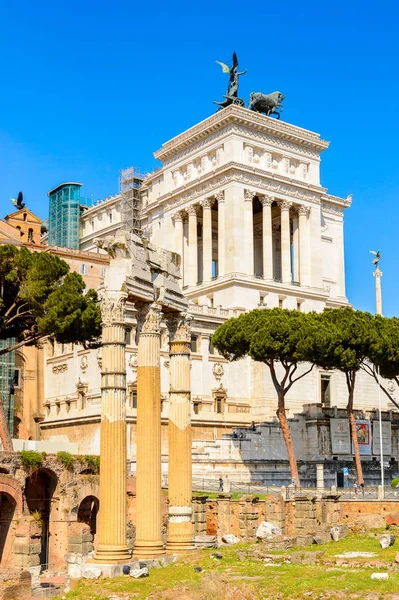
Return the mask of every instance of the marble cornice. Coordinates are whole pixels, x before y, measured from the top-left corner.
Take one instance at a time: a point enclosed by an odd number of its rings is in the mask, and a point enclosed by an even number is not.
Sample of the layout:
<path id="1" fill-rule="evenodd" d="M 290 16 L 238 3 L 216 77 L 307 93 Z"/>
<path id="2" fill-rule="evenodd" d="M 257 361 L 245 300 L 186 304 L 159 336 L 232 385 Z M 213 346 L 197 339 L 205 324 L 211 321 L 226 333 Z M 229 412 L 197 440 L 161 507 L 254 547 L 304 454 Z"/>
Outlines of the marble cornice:
<path id="1" fill-rule="evenodd" d="M 164 161 L 182 150 L 231 123 L 238 123 L 251 129 L 260 131 L 295 143 L 299 145 L 310 147 L 319 151 L 323 151 L 329 146 L 329 142 L 321 139 L 319 134 L 301 128 L 248 110 L 234 105 L 220 111 L 167 142 L 162 147 L 162 148 L 154 153 L 155 158 Z"/>
<path id="2" fill-rule="evenodd" d="M 156 202 L 148 204 L 142 212 L 143 217 L 149 214 L 163 203 L 167 204 L 166 209 L 172 209 L 192 200 L 208 195 L 212 195 L 222 187 L 232 182 L 237 182 L 254 187 L 261 193 L 276 195 L 282 194 L 294 199 L 320 204 L 322 197 L 328 202 L 335 203 L 345 208 L 349 205 L 346 200 L 327 195 L 327 189 L 298 180 L 238 162 L 231 161 L 220 166 L 188 183 L 176 188 L 157 198 Z"/>

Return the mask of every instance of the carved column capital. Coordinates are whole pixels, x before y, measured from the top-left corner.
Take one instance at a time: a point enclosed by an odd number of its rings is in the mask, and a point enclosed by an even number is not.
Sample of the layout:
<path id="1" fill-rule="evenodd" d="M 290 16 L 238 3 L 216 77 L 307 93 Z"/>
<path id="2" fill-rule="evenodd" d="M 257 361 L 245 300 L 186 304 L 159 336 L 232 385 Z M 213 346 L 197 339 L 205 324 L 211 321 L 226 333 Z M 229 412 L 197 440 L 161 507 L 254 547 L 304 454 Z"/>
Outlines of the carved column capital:
<path id="1" fill-rule="evenodd" d="M 156 303 L 150 304 L 144 304 L 137 307 L 138 311 L 136 315 L 138 327 L 138 332 L 141 334 L 161 334 L 161 330 L 162 308 L 160 304 Z"/>
<path id="2" fill-rule="evenodd" d="M 263 207 L 267 206 L 271 206 L 274 200 L 274 197 L 266 195 L 262 195 L 264 196 L 259 196 L 259 199 Z"/>
<path id="3" fill-rule="evenodd" d="M 298 205 L 298 213 L 300 216 L 304 216 L 308 217 L 311 211 L 311 208 L 304 205 Z"/>
<path id="4" fill-rule="evenodd" d="M 207 199 L 203 199 L 200 203 L 203 209 L 211 209 L 213 203 L 213 199 L 211 198 L 205 198 Z"/>
<path id="5" fill-rule="evenodd" d="M 125 314 L 127 294 L 123 292 L 114 292 L 104 291 L 100 298 L 100 307 L 103 326 L 110 326 L 114 324 L 125 324 Z"/>
<path id="6" fill-rule="evenodd" d="M 220 203 L 224 202 L 225 198 L 224 195 L 224 191 L 220 191 L 216 193 L 215 193 L 214 197 L 217 202 Z"/>
<path id="7" fill-rule="evenodd" d="M 289 211 L 292 205 L 292 202 L 284 200 L 279 202 L 281 210 L 282 211 Z"/>
<path id="8" fill-rule="evenodd" d="M 177 316 L 173 316 L 167 319 L 168 327 L 170 332 L 171 342 L 191 342 L 191 331 L 190 322 L 192 321 L 193 317 L 187 313 L 179 313 Z"/>
<path id="9" fill-rule="evenodd" d="M 183 222 L 184 218 L 184 214 L 183 211 L 178 211 L 173 214 L 173 219 L 175 223 L 178 222 Z"/>
<path id="10" fill-rule="evenodd" d="M 185 210 L 190 218 L 191 215 L 192 216 L 196 216 L 198 211 L 198 209 L 197 205 L 192 205 L 188 207 Z"/>
<path id="11" fill-rule="evenodd" d="M 244 200 L 247 201 L 253 201 L 253 198 L 257 195 L 256 192 L 249 190 L 245 190 L 244 193 Z"/>

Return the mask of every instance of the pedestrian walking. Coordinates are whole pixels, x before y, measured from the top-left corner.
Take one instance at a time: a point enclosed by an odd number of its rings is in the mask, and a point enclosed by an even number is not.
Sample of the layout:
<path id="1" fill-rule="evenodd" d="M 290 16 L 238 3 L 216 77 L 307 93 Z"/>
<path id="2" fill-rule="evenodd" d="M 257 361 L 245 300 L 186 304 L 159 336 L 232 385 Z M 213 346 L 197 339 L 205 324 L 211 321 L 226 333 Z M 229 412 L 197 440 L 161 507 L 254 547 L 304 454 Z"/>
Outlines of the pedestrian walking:
<path id="1" fill-rule="evenodd" d="M 223 489 L 224 485 L 222 476 L 220 476 L 219 481 L 219 491 L 223 491 Z"/>
<path id="2" fill-rule="evenodd" d="M 358 494 L 358 490 L 359 486 L 357 481 L 354 482 L 354 487 L 353 485 L 355 494 L 356 495 Z"/>

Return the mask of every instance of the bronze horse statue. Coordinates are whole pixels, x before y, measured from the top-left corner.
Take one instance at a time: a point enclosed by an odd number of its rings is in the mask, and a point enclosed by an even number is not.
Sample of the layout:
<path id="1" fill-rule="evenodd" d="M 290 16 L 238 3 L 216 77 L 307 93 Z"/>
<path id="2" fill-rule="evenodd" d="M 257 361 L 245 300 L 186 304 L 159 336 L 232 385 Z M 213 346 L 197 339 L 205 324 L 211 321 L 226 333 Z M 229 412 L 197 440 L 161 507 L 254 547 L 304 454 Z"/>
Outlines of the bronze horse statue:
<path id="1" fill-rule="evenodd" d="M 257 92 L 252 92 L 250 95 L 250 101 L 247 109 L 253 110 L 253 111 L 266 114 L 266 116 L 275 115 L 278 120 L 283 109 L 282 102 L 285 97 L 281 92 L 277 91 L 267 95 Z"/>

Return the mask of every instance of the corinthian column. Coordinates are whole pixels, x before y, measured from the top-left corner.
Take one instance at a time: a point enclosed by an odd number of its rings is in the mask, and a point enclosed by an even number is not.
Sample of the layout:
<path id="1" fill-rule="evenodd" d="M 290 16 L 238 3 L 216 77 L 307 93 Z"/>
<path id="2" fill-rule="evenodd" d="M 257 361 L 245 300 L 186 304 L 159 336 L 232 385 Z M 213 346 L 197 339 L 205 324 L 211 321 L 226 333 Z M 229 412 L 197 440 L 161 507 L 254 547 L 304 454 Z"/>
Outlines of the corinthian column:
<path id="1" fill-rule="evenodd" d="M 272 232 L 272 222 L 271 207 L 273 202 L 273 198 L 268 196 L 259 197 L 263 207 L 262 213 L 263 229 L 263 278 L 269 280 L 273 279 L 273 255 Z"/>
<path id="2" fill-rule="evenodd" d="M 299 219 L 299 264 L 300 286 L 310 286 L 309 254 L 309 242 L 308 219 L 310 212 L 310 208 L 302 205 L 300 205 L 298 209 Z"/>
<path id="3" fill-rule="evenodd" d="M 182 285 L 184 285 L 184 245 L 183 222 L 183 214 L 180 210 L 179 212 L 175 213 L 174 217 L 175 237 L 175 251 L 180 255 L 181 259 L 181 263 L 180 268 L 182 280 Z"/>
<path id="4" fill-rule="evenodd" d="M 281 213 L 281 254 L 282 276 L 282 283 L 291 283 L 292 279 L 291 268 L 291 247 L 290 224 L 290 213 L 289 213 L 292 203 L 287 201 L 283 201 L 280 203 Z"/>
<path id="5" fill-rule="evenodd" d="M 126 404 L 125 328 L 125 312 L 126 294 L 121 292 L 105 292 L 101 301 L 102 329 L 101 425 L 100 430 L 100 448 L 101 458 L 100 481 L 100 503 L 98 533 L 98 543 L 95 553 L 95 560 L 104 563 L 115 563 L 128 560 L 130 556 L 127 545 L 126 532 L 126 463 L 127 457 L 125 408 Z"/>
<path id="6" fill-rule="evenodd" d="M 152 557 L 163 554 L 163 544 L 161 536 L 161 412 L 160 389 L 160 333 L 161 307 L 155 303 L 147 306 L 136 315 L 140 331 L 138 345 L 137 406 L 136 445 L 136 540 L 133 554 L 139 558 Z"/>
<path id="7" fill-rule="evenodd" d="M 182 315 L 171 320 L 170 325 L 172 339 L 170 343 L 170 390 L 168 431 L 169 439 L 169 518 L 167 548 L 172 551 L 182 551 L 193 548 L 192 513 L 192 470 L 190 384 L 190 338 L 189 320 L 187 315 Z"/>
<path id="8" fill-rule="evenodd" d="M 190 286 L 194 286 L 197 284 L 198 276 L 198 257 L 197 234 L 197 208 L 194 204 L 186 209 L 189 219 L 188 243 L 189 265 L 188 280 L 187 284 Z"/>
<path id="9" fill-rule="evenodd" d="M 243 223 L 244 231 L 244 238 L 246 262 L 246 274 L 250 275 L 254 275 L 254 261 L 253 238 L 253 199 L 256 194 L 249 190 L 245 190 L 244 197 L 244 225 Z"/>
<path id="10" fill-rule="evenodd" d="M 225 202 L 224 193 L 225 192 L 221 191 L 214 195 L 218 205 L 218 265 L 217 272 L 218 276 L 225 274 Z"/>
<path id="11" fill-rule="evenodd" d="M 212 200 L 208 198 L 202 201 L 201 204 L 203 208 L 203 282 L 209 282 L 212 278 L 212 212 L 211 210 Z"/>

